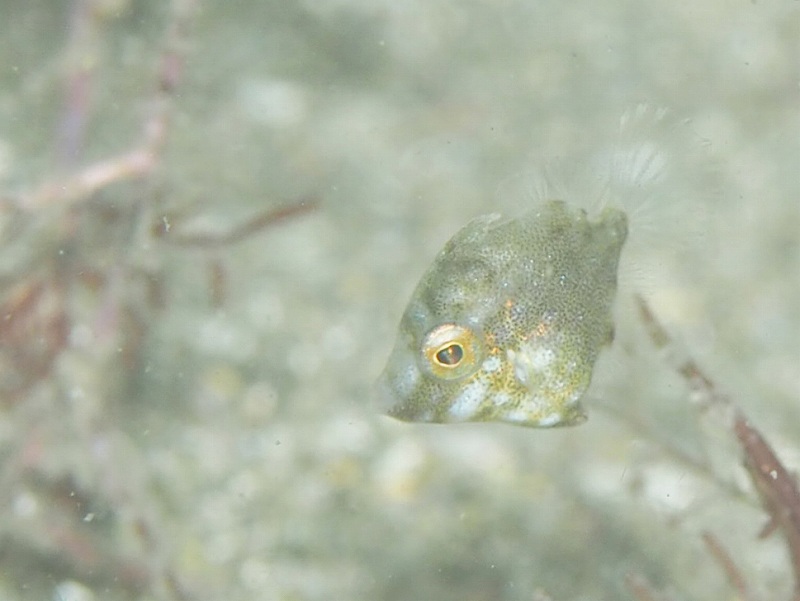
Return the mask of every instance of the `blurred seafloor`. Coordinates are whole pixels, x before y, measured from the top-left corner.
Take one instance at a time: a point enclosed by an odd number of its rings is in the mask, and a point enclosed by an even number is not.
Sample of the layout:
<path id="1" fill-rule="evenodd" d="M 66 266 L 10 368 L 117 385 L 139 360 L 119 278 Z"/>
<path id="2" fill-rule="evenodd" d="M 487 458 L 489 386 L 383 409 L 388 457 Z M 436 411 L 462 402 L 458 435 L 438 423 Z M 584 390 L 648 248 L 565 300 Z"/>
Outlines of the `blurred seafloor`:
<path id="1" fill-rule="evenodd" d="M 718 163 L 723 193 L 697 210 L 709 214 L 704 239 L 689 260 L 673 261 L 669 245 L 650 278 L 652 304 L 673 332 L 764 431 L 791 469 L 800 465 L 800 3 L 528 1 L 200 0 L 176 44 L 187 60 L 174 96 L 166 146 L 155 171 L 144 178 L 110 185 L 65 207 L 56 201 L 19 213 L 6 205 L 0 216 L 0 289 L 9 338 L 0 346 L 3 399 L 0 423 L 0 599 L 91 599 L 430 600 L 633 599 L 624 577 L 637 575 L 678 599 L 732 599 L 724 572 L 703 545 L 700 533 L 710 531 L 725 544 L 760 598 L 787 598 L 791 577 L 781 537 L 755 538 L 766 518 L 752 495 L 732 492 L 743 481 L 736 449 L 723 433 L 698 426 L 685 387 L 622 311 L 620 340 L 595 374 L 621 418 L 590 407 L 590 422 L 576 429 L 541 431 L 491 425 L 429 426 L 397 423 L 374 413 L 370 389 L 393 343 L 396 324 L 417 279 L 446 239 L 471 217 L 519 202 L 496 194 L 500 184 L 546 157 L 565 157 L 599 143 L 626 108 L 644 101 L 687 117 Z M 3 0 L 0 4 L 0 197 L 13 198 L 135 144 L 150 110 L 173 9 L 193 8 L 186 0 L 77 0 L 70 2 Z M 228 245 L 170 243 L 171 232 L 221 234 L 263 212 L 302 199 L 318 201 L 318 207 Z M 697 215 L 688 207 L 665 231 L 691 226 Z M 86 123 L 65 123 L 75 106 Z M 686 455 L 715 474 L 691 468 Z"/>

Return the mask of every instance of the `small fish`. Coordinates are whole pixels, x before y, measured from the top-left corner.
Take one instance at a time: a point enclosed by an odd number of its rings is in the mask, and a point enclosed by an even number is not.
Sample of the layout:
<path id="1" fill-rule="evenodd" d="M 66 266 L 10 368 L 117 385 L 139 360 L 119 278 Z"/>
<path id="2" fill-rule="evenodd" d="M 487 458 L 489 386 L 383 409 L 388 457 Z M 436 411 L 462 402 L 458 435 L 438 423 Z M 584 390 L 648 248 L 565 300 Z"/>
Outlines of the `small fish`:
<path id="1" fill-rule="evenodd" d="M 622 211 L 609 207 L 593 222 L 583 209 L 575 209 L 556 199 L 518 218 L 504 221 L 497 214 L 476 218 L 450 240 L 417 286 L 400 324 L 398 340 L 380 382 L 390 415 L 402 420 L 432 422 L 499 421 L 534 427 L 573 426 L 586 420 L 580 400 L 589 385 L 598 353 L 613 337 L 611 310 L 616 287 L 619 256 L 627 235 L 627 217 Z"/>
<path id="2" fill-rule="evenodd" d="M 463 228 L 444 247 L 417 286 L 401 320 L 395 346 L 378 384 L 385 413 L 403 421 L 432 422 L 497 421 L 532 427 L 572 426 L 587 420 L 581 401 L 591 382 L 593 369 L 601 349 L 612 341 L 614 333 L 612 314 L 620 255 L 628 237 L 628 212 L 625 203 L 654 189 L 670 169 L 686 169 L 695 156 L 663 153 L 662 148 L 625 131 L 620 144 L 604 155 L 600 168 L 612 174 L 588 177 L 598 196 L 588 203 L 602 208 L 588 212 L 573 202 L 558 199 L 559 190 L 547 181 L 534 208 L 517 218 L 505 220 L 495 214 L 477 218 Z M 640 107 L 622 119 L 650 135 L 663 126 L 664 112 Z M 671 132 L 664 139 L 673 141 Z"/>

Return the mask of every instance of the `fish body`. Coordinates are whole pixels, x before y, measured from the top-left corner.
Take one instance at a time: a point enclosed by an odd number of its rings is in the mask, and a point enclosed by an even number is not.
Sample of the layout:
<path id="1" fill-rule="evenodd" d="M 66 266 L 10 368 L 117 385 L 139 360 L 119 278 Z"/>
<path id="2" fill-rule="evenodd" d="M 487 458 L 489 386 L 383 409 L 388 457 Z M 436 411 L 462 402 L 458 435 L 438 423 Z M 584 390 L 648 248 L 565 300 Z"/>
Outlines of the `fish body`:
<path id="1" fill-rule="evenodd" d="M 572 426 L 586 420 L 580 400 L 588 388 L 598 353 L 613 337 L 612 307 L 617 285 L 617 266 L 629 230 L 625 212 L 608 206 L 594 218 L 560 200 L 547 200 L 517 218 L 504 220 L 498 215 L 487 215 L 471 221 L 448 242 L 418 284 L 402 317 L 394 350 L 378 383 L 386 413 L 403 421 L 430 422 L 497 421 L 532 427 Z"/>

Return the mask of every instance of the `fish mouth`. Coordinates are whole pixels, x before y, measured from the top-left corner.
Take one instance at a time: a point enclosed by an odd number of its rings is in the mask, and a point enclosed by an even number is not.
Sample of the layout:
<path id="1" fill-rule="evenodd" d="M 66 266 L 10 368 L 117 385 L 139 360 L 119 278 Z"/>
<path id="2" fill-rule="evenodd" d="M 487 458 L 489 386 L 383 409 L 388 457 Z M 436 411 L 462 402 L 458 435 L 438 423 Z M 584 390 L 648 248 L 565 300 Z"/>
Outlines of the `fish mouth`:
<path id="1" fill-rule="evenodd" d="M 408 404 L 402 404 L 398 403 L 384 412 L 384 414 L 397 420 L 409 423 L 436 422 L 442 420 L 436 420 L 430 412 L 415 410 L 414 407 Z"/>
<path id="2" fill-rule="evenodd" d="M 378 379 L 373 386 L 374 406 L 379 413 L 393 416 L 392 413 L 398 403 L 398 399 L 395 391 L 391 385 L 389 376 L 384 372 Z"/>
<path id="3" fill-rule="evenodd" d="M 408 363 L 401 368 L 389 368 L 382 373 L 376 382 L 374 387 L 376 408 L 380 413 L 404 422 L 439 422 L 446 421 L 437 415 L 437 394 L 435 390 L 429 390 L 430 397 L 421 393 L 420 387 L 426 388 L 424 381 L 426 376 L 420 372 L 416 365 Z"/>
<path id="4" fill-rule="evenodd" d="M 409 399 L 399 397 L 396 389 L 392 387 L 388 378 L 382 376 L 377 382 L 375 387 L 376 407 L 377 411 L 382 414 L 404 422 L 428 422 L 435 421 L 434 417 L 430 411 L 414 403 Z"/>

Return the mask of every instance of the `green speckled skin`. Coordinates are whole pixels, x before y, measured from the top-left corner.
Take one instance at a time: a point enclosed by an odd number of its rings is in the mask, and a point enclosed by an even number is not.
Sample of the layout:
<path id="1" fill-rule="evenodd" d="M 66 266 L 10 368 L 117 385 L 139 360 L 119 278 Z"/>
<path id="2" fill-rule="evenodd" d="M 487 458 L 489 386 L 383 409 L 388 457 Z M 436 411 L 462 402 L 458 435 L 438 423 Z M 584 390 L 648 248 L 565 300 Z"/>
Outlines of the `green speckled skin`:
<path id="1" fill-rule="evenodd" d="M 628 231 L 625 213 L 609 207 L 592 221 L 582 209 L 572 209 L 562 201 L 548 201 L 517 219 L 502 221 L 497 214 L 474 219 L 447 243 L 414 291 L 400 325 L 396 345 L 379 383 L 387 414 L 402 420 L 434 422 L 502 421 L 536 428 L 578 424 L 586 419 L 579 400 L 588 388 L 599 350 L 613 338 L 612 305 L 616 288 L 618 259 Z M 454 324 L 474 342 L 475 358 L 448 377 L 440 377 L 423 351 L 427 335 L 442 324 Z"/>

